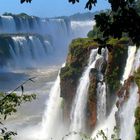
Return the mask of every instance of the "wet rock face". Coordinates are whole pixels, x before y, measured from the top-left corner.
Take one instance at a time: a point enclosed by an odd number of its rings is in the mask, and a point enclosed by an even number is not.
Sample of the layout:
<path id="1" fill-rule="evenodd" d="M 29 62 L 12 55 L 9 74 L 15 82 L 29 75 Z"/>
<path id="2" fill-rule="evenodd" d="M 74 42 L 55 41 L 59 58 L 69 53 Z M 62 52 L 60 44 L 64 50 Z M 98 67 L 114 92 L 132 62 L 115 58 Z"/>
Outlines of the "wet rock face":
<path id="1" fill-rule="evenodd" d="M 92 129 L 95 128 L 97 121 L 97 86 L 99 82 L 101 83 L 105 82 L 107 86 L 107 91 L 106 100 L 107 104 L 106 107 L 107 113 L 108 115 L 112 107 L 113 102 L 116 98 L 116 92 L 120 86 L 120 80 L 123 72 L 123 68 L 126 62 L 127 56 L 127 51 L 126 44 L 124 45 L 125 44 L 116 43 L 114 47 L 116 48 L 112 51 L 113 52 L 108 53 L 108 59 L 106 62 L 106 57 L 98 59 L 95 65 L 95 68 L 91 70 L 90 75 L 90 83 L 89 87 L 87 104 L 86 115 L 86 119 L 87 117 L 86 124 L 87 130 L 90 134 L 90 130 L 94 130 Z M 98 44 L 91 39 L 77 39 L 72 42 L 69 49 L 69 53 L 67 59 L 66 65 L 65 67 L 61 69 L 60 78 L 61 76 L 61 97 L 63 97 L 64 101 L 63 111 L 64 117 L 64 121 L 70 123 L 70 113 L 72 105 L 76 92 L 77 87 L 79 82 L 79 80 L 88 62 L 89 57 L 91 49 L 97 48 Z M 129 82 L 126 82 L 125 87 L 123 87 L 119 90 L 118 95 L 119 97 L 124 96 L 126 99 L 129 95 L 130 94 L 122 95 L 122 94 L 125 89 L 128 92 L 129 84 Z M 119 60 L 121 59 L 122 61 Z"/>
<path id="2" fill-rule="evenodd" d="M 126 102 L 130 95 L 129 90 L 130 92 L 130 85 L 134 82 L 134 78 L 135 77 L 131 76 L 126 80 L 125 81 L 122 87 L 117 91 L 117 95 L 119 98 L 119 99 L 116 104 L 118 108 L 122 106 L 124 102 Z"/>
<path id="3" fill-rule="evenodd" d="M 64 122 L 70 123 L 70 112 L 72 105 L 73 100 L 76 92 L 76 87 L 78 86 L 74 85 L 76 84 L 72 82 L 68 79 L 64 81 L 61 81 L 61 98 L 62 96 L 64 100 L 63 113 Z"/>
<path id="4" fill-rule="evenodd" d="M 102 57 L 98 59 L 95 65 L 95 68 L 91 69 L 90 76 L 90 84 L 88 94 L 87 109 L 87 129 L 92 130 L 93 130 L 93 127 L 94 129 L 97 123 L 97 91 L 98 83 L 100 82 L 102 85 L 104 81 L 104 74 L 106 69 L 107 63 L 105 59 L 105 58 Z"/>
<path id="5" fill-rule="evenodd" d="M 105 81 L 107 85 L 107 114 L 108 116 L 110 112 L 113 104 L 116 99 L 116 93 L 120 87 L 121 86 L 120 81 L 122 77 L 124 70 L 124 69 L 128 55 L 128 43 L 125 43 L 125 44 L 119 41 L 117 41 L 113 46 L 113 47 L 112 51 L 108 53 L 108 57 L 107 66 L 105 73 Z"/>
<path id="6" fill-rule="evenodd" d="M 97 95 L 96 93 L 98 92 L 96 92 L 98 80 L 98 73 L 97 69 L 92 69 L 90 73 L 90 84 L 88 94 L 87 108 L 86 113 L 87 117 L 86 115 L 87 121 L 87 127 L 88 131 L 93 130 L 93 129 L 96 125 L 97 119 Z"/>
<path id="7" fill-rule="evenodd" d="M 76 39 L 78 40 L 73 40 L 71 44 L 70 43 L 69 53 L 67 58 L 66 65 L 63 69 L 62 67 L 60 74 L 61 80 L 60 85 L 61 83 L 61 97 L 63 97 L 64 101 L 63 111 L 64 117 L 64 121 L 69 123 L 70 121 L 70 113 L 72 105 L 76 92 L 77 87 L 79 82 L 80 76 L 81 78 L 82 73 L 84 70 L 86 65 L 87 65 L 91 49 L 96 48 L 97 48 L 97 43 L 96 43 L 91 39 Z"/>

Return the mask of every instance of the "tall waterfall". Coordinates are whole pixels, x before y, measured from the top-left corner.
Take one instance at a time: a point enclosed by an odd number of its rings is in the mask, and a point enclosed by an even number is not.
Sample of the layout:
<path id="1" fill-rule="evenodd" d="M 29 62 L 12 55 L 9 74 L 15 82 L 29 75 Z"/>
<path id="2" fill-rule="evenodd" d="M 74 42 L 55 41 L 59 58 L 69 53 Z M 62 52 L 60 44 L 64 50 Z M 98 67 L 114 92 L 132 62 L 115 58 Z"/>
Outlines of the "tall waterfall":
<path id="1" fill-rule="evenodd" d="M 113 130 L 116 125 L 115 114 L 116 110 L 117 111 L 116 103 L 115 101 L 113 108 L 112 106 L 112 110 L 110 114 L 102 124 L 99 124 L 99 126 L 97 126 L 97 128 L 93 131 L 92 138 L 94 138 L 99 134 L 97 133 L 101 130 L 103 130 L 108 139 L 111 140 L 111 135 L 115 133 L 114 132 Z M 125 68 L 124 67 L 124 72 L 122 78 L 122 80 L 120 82 L 123 84 L 125 80 L 129 77 L 130 74 L 134 63 L 135 57 L 136 47 L 134 46 L 129 46 L 128 51 L 128 56 Z M 127 117 L 131 117 L 128 115 L 134 116 L 134 111 L 136 110 L 131 111 L 133 112 L 133 114 L 129 114 L 125 112 L 124 115 L 125 113 L 124 119 L 128 126 L 126 127 L 129 127 L 129 124 L 127 119 L 126 118 L 126 117 L 127 116 Z M 103 140 L 102 136 L 98 136 L 97 140 Z M 124 140 L 135 140 L 133 139 L 127 139 L 128 137 L 125 139 L 121 139 Z M 123 135 L 127 135 L 127 129 L 125 130 L 126 132 L 126 134 L 123 134 L 124 130 L 122 133 Z M 129 109 L 128 105 L 126 108 Z M 132 123 L 132 127 L 134 124 L 135 123 Z M 134 97 L 135 98 L 131 100 L 137 99 Z M 134 93 L 134 95 L 132 97 L 136 95 Z M 131 101 L 129 102 L 133 103 Z M 122 121 L 121 123 L 123 123 Z"/>
<path id="2" fill-rule="evenodd" d="M 135 140 L 135 131 L 134 124 L 135 120 L 134 113 L 136 108 L 138 104 L 138 101 L 139 97 L 137 91 L 138 93 L 138 89 L 136 85 L 134 84 L 135 85 L 131 85 L 130 91 L 130 95 L 129 100 L 125 103 L 121 109 L 120 114 L 120 120 L 121 118 L 120 123 L 121 121 L 120 125 L 121 123 L 120 132 L 120 136 L 121 140 Z"/>
<path id="3" fill-rule="evenodd" d="M 134 63 L 135 56 L 136 50 L 136 46 L 129 46 L 128 51 L 128 56 L 126 64 L 124 71 L 123 77 L 121 82 L 122 82 L 123 85 L 124 83 L 124 82 L 129 76 L 131 72 L 133 63 Z"/>
<path id="4" fill-rule="evenodd" d="M 47 102 L 46 103 L 46 108 L 42 119 L 40 132 L 38 138 L 39 139 L 43 140 L 47 140 L 55 137 L 56 133 L 55 134 L 54 128 L 57 129 L 58 124 L 57 122 L 61 121 L 59 120 L 61 101 L 62 101 L 60 97 L 60 76 L 58 75 L 53 87 L 52 88 L 50 92 L 50 96 Z"/>
<path id="5" fill-rule="evenodd" d="M 138 93 L 138 89 L 134 82 L 133 85 L 132 83 L 130 89 L 129 93 L 130 91 L 130 96 L 128 100 L 123 106 L 120 111 L 120 119 L 121 123 L 120 128 L 120 138 L 123 140 L 134 140 L 135 138 L 135 131 L 134 124 L 135 120 L 134 116 L 135 110 L 138 104 L 138 100 L 139 98 Z M 140 64 L 140 49 L 138 49 L 136 54 L 134 55 L 133 56 L 133 60 L 134 60 L 132 64 L 131 65 L 131 72 L 130 70 L 131 74 L 133 74 L 135 70 L 136 71 Z M 131 61 L 130 62 L 131 64 Z M 126 70 L 127 72 L 127 69 Z"/>
<path id="6" fill-rule="evenodd" d="M 97 53 L 97 49 L 93 49 L 90 55 L 90 56 L 89 60 L 88 65 L 83 73 L 83 74 L 79 82 L 79 84 L 76 92 L 76 96 L 74 102 L 72 106 L 71 116 L 71 120 L 70 131 L 74 131 L 78 132 L 80 131 L 84 131 L 85 125 L 85 111 L 87 100 L 87 94 L 90 82 L 89 75 L 91 69 L 95 67 L 95 64 L 99 57 L 100 57 Z M 75 139 L 79 139 L 76 137 L 72 137 L 73 140 Z"/>

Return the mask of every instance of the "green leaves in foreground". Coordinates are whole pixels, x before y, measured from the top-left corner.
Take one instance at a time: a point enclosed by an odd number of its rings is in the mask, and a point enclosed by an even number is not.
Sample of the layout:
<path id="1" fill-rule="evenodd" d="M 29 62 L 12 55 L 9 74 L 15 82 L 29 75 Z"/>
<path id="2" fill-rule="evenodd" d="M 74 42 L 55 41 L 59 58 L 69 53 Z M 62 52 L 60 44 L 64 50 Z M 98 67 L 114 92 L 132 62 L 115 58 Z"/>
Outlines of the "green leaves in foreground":
<path id="1" fill-rule="evenodd" d="M 12 114 L 13 113 L 17 112 L 17 109 L 16 108 L 22 104 L 20 103 L 30 102 L 37 97 L 36 96 L 35 94 L 27 95 L 21 94 L 23 95 L 18 95 L 15 93 L 14 93 L 7 95 L 4 93 L 0 93 L 0 119 L 4 119 L 4 121 L 7 117 L 7 116 Z"/>
<path id="2" fill-rule="evenodd" d="M 7 118 L 8 116 L 12 115 L 12 114 L 17 112 L 17 108 L 23 103 L 27 102 L 31 102 L 32 100 L 36 99 L 36 95 L 34 94 L 29 94 L 31 95 L 24 94 L 24 87 L 23 85 L 28 81 L 32 81 L 33 83 L 33 78 L 29 78 L 16 88 L 10 93 L 6 93 L 0 92 L 0 140 L 11 140 L 13 135 L 14 136 L 18 134 L 12 131 L 8 131 L 6 127 L 4 126 L 4 122 Z M 15 92 L 16 90 L 20 88 L 21 90 L 21 94 L 18 93 L 17 95 Z"/>

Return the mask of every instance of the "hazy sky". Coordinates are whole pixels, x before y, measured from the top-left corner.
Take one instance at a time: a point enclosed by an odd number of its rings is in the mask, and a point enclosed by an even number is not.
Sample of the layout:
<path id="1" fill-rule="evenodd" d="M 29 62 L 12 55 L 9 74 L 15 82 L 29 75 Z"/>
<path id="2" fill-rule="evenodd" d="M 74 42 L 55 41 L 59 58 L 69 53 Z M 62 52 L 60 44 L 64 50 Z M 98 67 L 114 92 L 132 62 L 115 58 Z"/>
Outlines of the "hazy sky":
<path id="1" fill-rule="evenodd" d="M 5 12 L 18 13 L 24 12 L 28 14 L 43 17 L 52 17 L 56 16 L 69 15 L 79 12 L 85 12 L 89 10 L 85 10 L 84 7 L 87 0 L 80 0 L 80 3 L 76 4 L 77 5 L 73 5 L 69 3 L 68 4 L 68 0 L 33 0 L 31 4 L 26 4 L 28 3 L 22 4 L 20 4 L 19 0 L 0 0 L 0 14 L 1 14 Z M 92 10 L 90 11 L 94 12 L 98 10 L 105 9 L 109 8 L 109 3 L 108 5 L 107 0 L 97 0 L 99 1 L 97 6 Z"/>

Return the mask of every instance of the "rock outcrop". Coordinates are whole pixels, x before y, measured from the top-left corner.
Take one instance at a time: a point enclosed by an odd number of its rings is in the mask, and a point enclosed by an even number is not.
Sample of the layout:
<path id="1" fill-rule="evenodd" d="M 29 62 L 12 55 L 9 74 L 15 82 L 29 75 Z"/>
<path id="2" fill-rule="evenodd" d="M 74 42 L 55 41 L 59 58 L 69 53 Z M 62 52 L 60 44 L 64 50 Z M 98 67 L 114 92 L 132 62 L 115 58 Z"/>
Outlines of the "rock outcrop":
<path id="1" fill-rule="evenodd" d="M 97 86 L 98 82 L 104 82 L 107 84 L 107 115 L 110 111 L 113 103 L 113 101 L 116 97 L 115 93 L 120 87 L 120 82 L 124 69 L 124 67 L 126 63 L 127 55 L 127 51 L 129 42 L 127 41 L 117 40 L 111 39 L 108 43 L 112 45 L 112 51 L 108 53 L 107 62 L 106 59 L 102 60 L 96 62 L 96 64 L 95 68 L 91 70 L 90 75 L 90 84 L 88 94 L 87 107 L 86 111 L 87 117 L 86 115 L 87 121 L 86 121 L 88 131 L 89 130 L 93 130 L 97 122 Z M 89 39 L 79 39 L 73 40 L 70 46 L 68 55 L 65 67 L 61 69 L 60 78 L 61 76 L 61 97 L 63 97 L 64 101 L 63 111 L 64 115 L 64 121 L 66 122 L 70 122 L 70 111 L 72 106 L 71 106 L 76 93 L 76 89 L 80 78 L 84 69 L 87 64 L 87 61 L 89 57 L 91 49 L 98 48 L 99 44 L 92 39 L 87 38 Z M 102 81 L 99 78 L 102 73 L 103 77 Z"/>

